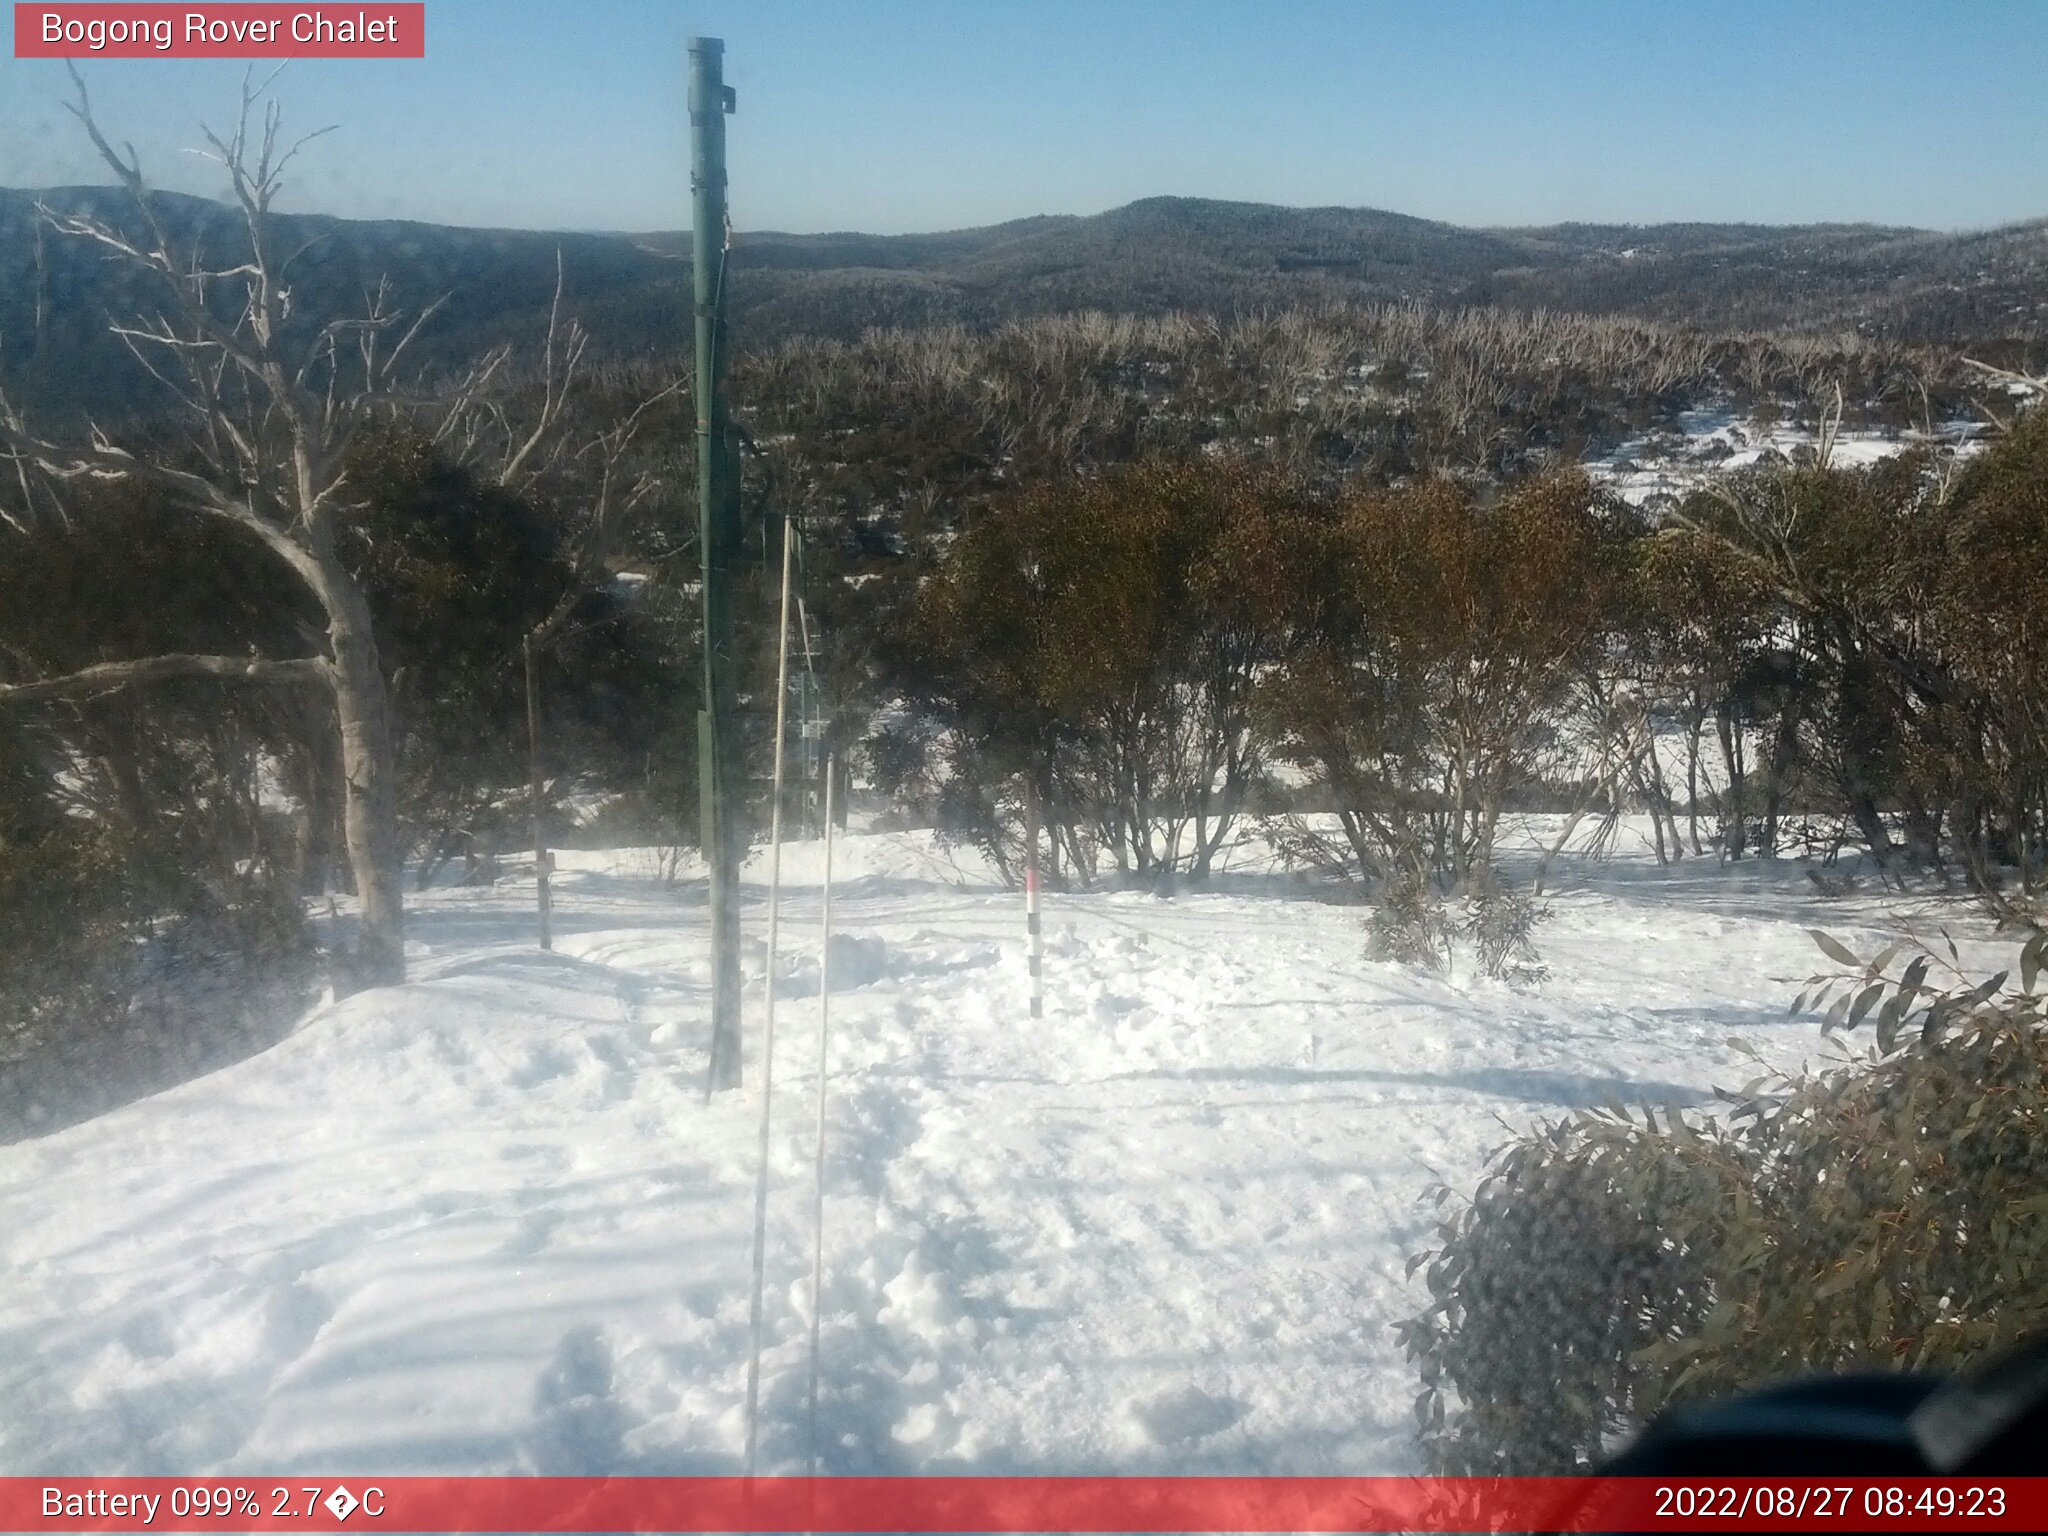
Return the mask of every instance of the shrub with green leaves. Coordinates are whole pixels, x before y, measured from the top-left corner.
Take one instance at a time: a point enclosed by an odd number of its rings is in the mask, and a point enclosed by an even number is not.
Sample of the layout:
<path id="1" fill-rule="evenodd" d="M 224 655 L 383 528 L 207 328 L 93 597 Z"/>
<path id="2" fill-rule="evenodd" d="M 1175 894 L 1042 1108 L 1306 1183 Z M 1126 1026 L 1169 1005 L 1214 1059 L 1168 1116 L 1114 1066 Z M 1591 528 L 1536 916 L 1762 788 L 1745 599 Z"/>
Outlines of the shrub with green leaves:
<path id="1" fill-rule="evenodd" d="M 1413 966 L 1431 973 L 1441 973 L 1450 965 L 1453 928 L 1442 899 L 1431 879 L 1417 869 L 1401 869 L 1386 879 L 1375 897 L 1374 911 L 1367 924 L 1367 953 L 1372 959 Z"/>
<path id="2" fill-rule="evenodd" d="M 1534 931 L 1548 913 L 1529 891 L 1509 881 L 1490 863 L 1467 881 L 1455 905 L 1440 890 L 1437 880 L 1416 865 L 1398 866 L 1373 893 L 1373 911 L 1367 923 L 1367 954 L 1373 959 L 1407 965 L 1438 975 L 1451 970 L 1457 938 L 1469 940 L 1481 975 L 1517 986 L 1534 985 L 1548 974 L 1534 942 Z"/>
<path id="3" fill-rule="evenodd" d="M 1864 1059 L 1820 1073 L 1764 1076 L 1724 1098 L 1726 1114 L 1688 1119 L 1678 1109 L 1587 1112 L 1543 1127 L 1498 1152 L 1469 1203 L 1441 1190 L 1440 1245 L 1410 1261 L 1423 1271 L 1431 1306 L 1399 1328 L 1422 1379 L 1417 1412 L 1431 1468 L 1451 1474 L 1546 1474 L 1588 1465 L 1613 1441 L 1668 1406 L 1807 1371 L 1946 1368 L 2048 1328 L 2048 999 L 2039 988 L 2048 935 L 2035 935 L 2022 947 L 2016 989 L 2006 972 L 1971 985 L 1954 959 L 1923 950 L 1894 971 L 1902 945 L 1864 963 L 1823 935 L 1821 947 L 1845 969 L 1794 1004 L 1833 999 L 1826 1027 L 1874 1033 Z M 1929 973 L 1946 964 L 1952 983 L 1932 986 Z"/>
<path id="4" fill-rule="evenodd" d="M 1466 895 L 1465 933 L 1472 942 L 1483 975 L 1519 986 L 1532 985 L 1543 980 L 1548 974 L 1534 942 L 1534 932 L 1548 913 L 1528 889 L 1505 879 L 1497 868 L 1489 865 L 1472 883 Z"/>

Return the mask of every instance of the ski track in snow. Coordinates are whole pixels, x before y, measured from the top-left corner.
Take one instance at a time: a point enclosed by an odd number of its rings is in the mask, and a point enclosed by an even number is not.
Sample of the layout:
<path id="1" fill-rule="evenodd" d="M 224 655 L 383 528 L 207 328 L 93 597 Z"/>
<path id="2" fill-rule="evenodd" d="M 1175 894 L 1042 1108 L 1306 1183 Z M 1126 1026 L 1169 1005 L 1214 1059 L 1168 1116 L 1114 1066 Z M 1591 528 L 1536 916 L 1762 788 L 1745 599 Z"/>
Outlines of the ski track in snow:
<path id="1" fill-rule="evenodd" d="M 826 1471 L 1377 1473 L 1416 1471 L 1410 1371 L 1390 1327 L 1423 1304 L 1405 1262 L 1435 1231 L 1430 1184 L 1469 1191 L 1489 1150 L 1542 1117 L 1613 1101 L 1694 1104 L 1757 1073 L 1731 1035 L 1787 1066 L 1833 1050 L 1785 1003 L 1820 962 L 1802 929 L 1822 925 L 1867 952 L 1893 920 L 1942 921 L 1986 958 L 2000 953 L 1960 907 L 1869 897 L 1819 903 L 1798 866 L 1561 862 L 1540 942 L 1550 979 L 1522 993 L 1459 972 L 1434 978 L 1364 958 L 1362 913 L 1253 872 L 1168 899 L 1116 892 L 1048 898 L 1046 1019 L 1027 1020 L 1021 903 L 915 834 L 858 835 L 839 845 L 834 978 L 820 1453 Z M 412 983 L 326 1006 L 263 1055 L 45 1138 L 0 1149 L 0 1470 L 11 1474 L 734 1473 L 742 1447 L 755 1094 L 703 1098 L 708 1006 L 702 887 L 637 880 L 630 855 L 564 854 L 553 955 L 530 946 L 530 886 L 429 892 L 414 908 Z M 817 987 L 817 846 L 785 847 L 762 1468 L 800 1472 L 805 1462 L 810 1168 Z"/>

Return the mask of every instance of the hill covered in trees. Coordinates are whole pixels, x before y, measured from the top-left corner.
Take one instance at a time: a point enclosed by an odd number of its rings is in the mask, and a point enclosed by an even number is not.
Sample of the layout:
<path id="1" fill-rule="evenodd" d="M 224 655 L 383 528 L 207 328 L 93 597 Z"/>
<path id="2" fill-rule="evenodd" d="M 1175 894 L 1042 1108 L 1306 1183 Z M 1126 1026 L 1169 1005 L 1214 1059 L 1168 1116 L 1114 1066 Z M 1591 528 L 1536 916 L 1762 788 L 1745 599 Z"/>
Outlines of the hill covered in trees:
<path id="1" fill-rule="evenodd" d="M 1333 302 L 1564 310 L 1728 331 L 1841 332 L 2011 356 L 2048 340 L 2048 220 L 1963 235 L 1865 225 L 1764 226 L 1692 224 L 1476 230 L 1369 209 L 1300 208 L 1155 197 L 1095 216 L 1038 217 L 970 230 L 912 235 L 737 233 L 730 258 L 734 325 L 743 349 L 804 337 L 850 339 L 873 327 L 991 326 L 1008 320 L 1086 310 L 1145 315 L 1190 312 L 1223 316 Z M 532 341 L 544 328 L 561 255 L 572 309 L 590 333 L 596 358 L 670 353 L 688 340 L 687 236 L 487 230 L 301 215 L 275 217 L 291 265 L 295 320 L 311 333 L 324 318 L 357 310 L 363 293 L 387 276 L 408 306 L 446 298 L 421 354 L 424 361 L 454 370 L 496 343 Z M 122 221 L 125 201 L 110 189 L 74 188 L 0 192 L 0 379 L 38 411 L 116 413 L 149 405 L 135 366 L 105 320 L 136 312 L 133 278 L 100 252 L 37 227 L 36 202 Z M 198 249 L 231 248 L 240 233 L 234 213 L 207 200 L 164 194 L 159 200 L 172 240 Z"/>

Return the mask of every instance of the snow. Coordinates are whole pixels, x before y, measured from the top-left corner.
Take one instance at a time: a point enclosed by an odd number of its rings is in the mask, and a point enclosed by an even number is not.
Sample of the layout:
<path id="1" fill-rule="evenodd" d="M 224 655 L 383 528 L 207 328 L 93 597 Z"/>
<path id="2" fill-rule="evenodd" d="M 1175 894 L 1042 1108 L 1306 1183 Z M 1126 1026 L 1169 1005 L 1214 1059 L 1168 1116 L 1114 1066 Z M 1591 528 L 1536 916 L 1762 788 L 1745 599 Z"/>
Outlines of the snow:
<path id="1" fill-rule="evenodd" d="M 1785 423 L 1766 425 L 1742 420 L 1734 411 L 1721 407 L 1703 407 L 1679 412 L 1672 428 L 1628 440 L 1611 451 L 1588 460 L 1585 467 L 1594 478 L 1637 507 L 1665 497 L 1674 502 L 1719 477 L 1754 465 L 1770 453 L 1788 460 L 1817 450 L 1818 433 L 1809 427 Z M 1981 449 L 1981 422 L 1944 421 L 1931 438 L 1921 431 L 1840 430 L 1833 442 L 1830 462 L 1837 468 L 1864 468 L 1929 441 L 1951 446 L 1964 457 Z"/>
<path id="2" fill-rule="evenodd" d="M 1731 1036 L 1788 1066 L 1830 1049 L 1785 1003 L 1820 961 L 1802 929 L 1821 925 L 1863 951 L 1903 916 L 1979 933 L 1959 911 L 1863 895 L 1822 903 L 1798 865 L 1653 864 L 1636 829 L 1615 862 L 1561 861 L 1540 942 L 1551 977 L 1531 991 L 1367 961 L 1360 912 L 1246 859 L 1205 892 L 1048 896 L 1047 1018 L 1027 1020 L 1021 900 L 920 833 L 854 835 L 836 851 L 821 1458 L 830 1472 L 1413 1472 L 1412 1376 L 1389 1326 L 1422 1304 L 1404 1261 L 1433 1237 L 1428 1185 L 1470 1188 L 1489 1150 L 1542 1117 L 1611 1100 L 1693 1104 L 1756 1073 Z M 703 1096 L 708 1005 L 702 885 L 649 879 L 652 858 L 631 852 L 560 854 L 552 955 L 531 947 L 530 878 L 418 898 L 409 984 L 323 1006 L 264 1054 L 89 1122 L 0 1149 L 0 1472 L 51 1474 L 734 1472 L 742 1448 L 754 1095 Z M 820 849 L 786 847 L 762 1445 L 765 1471 L 802 1470 Z M 1530 847 L 1555 833 L 1541 817 L 1519 829 Z"/>

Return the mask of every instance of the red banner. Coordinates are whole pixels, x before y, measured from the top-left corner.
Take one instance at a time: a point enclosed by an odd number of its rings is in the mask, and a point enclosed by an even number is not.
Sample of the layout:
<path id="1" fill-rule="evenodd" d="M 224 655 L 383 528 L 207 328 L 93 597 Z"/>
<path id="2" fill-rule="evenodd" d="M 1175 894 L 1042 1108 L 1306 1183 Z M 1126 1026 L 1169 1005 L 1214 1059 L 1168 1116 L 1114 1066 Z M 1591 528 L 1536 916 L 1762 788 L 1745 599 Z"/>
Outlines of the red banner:
<path id="1" fill-rule="evenodd" d="M 360 3 L 202 3 L 189 5 L 97 3 L 14 4 L 14 49 L 16 58 L 424 58 L 425 49 L 425 3 Z"/>
<path id="2" fill-rule="evenodd" d="M 0 1532 L 362 1531 L 459 1533 L 738 1532 L 1231 1532 L 2003 1531 L 2048 1530 L 2048 1479 L 1600 1479 L 1128 1477 L 670 1478 L 319 1478 L 296 1476 L 206 1480 L 170 1478 L 0 1478 Z"/>

